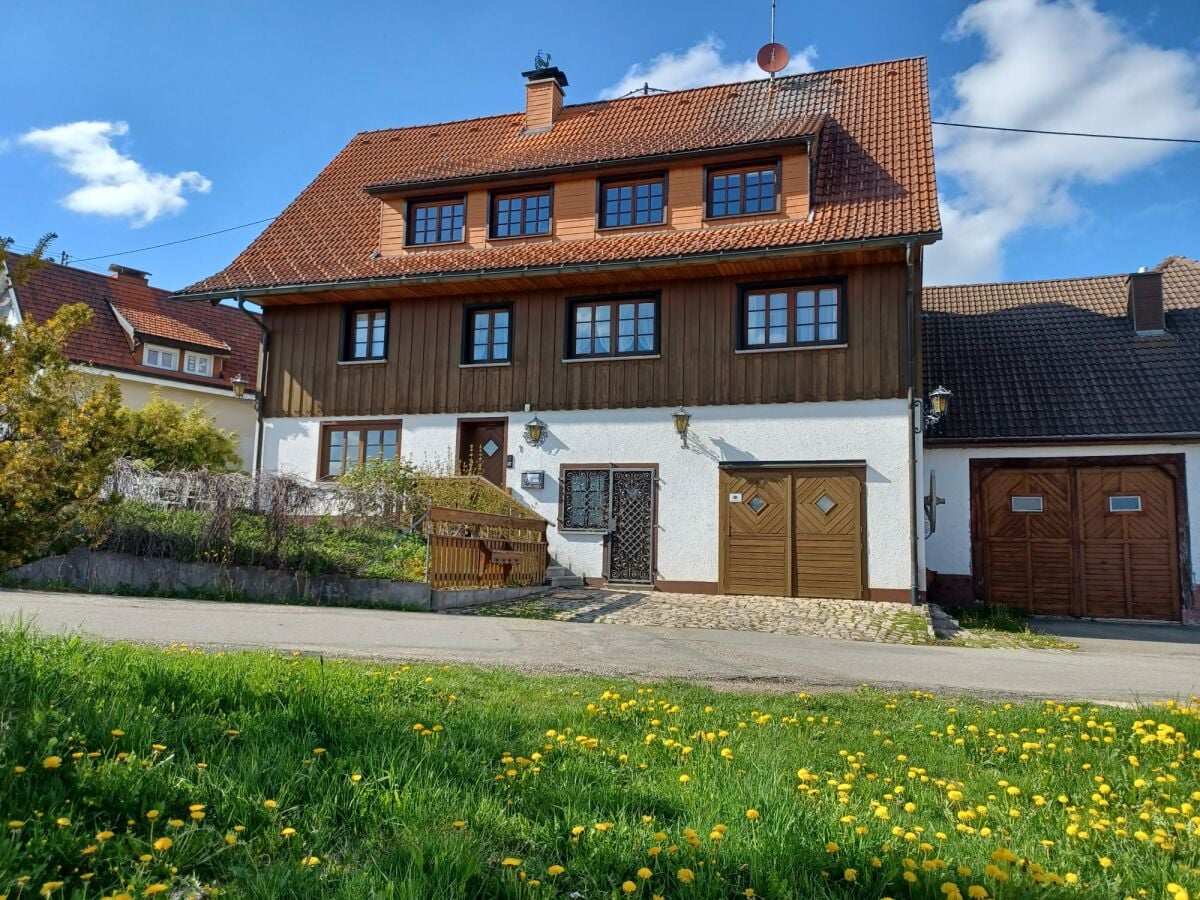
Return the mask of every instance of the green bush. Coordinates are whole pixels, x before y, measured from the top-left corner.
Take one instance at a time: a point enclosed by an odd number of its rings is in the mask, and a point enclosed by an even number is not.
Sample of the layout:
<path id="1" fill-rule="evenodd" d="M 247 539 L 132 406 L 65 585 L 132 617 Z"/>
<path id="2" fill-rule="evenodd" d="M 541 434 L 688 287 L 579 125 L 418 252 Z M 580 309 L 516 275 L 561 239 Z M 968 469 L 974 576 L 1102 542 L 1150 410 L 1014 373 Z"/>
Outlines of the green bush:
<path id="1" fill-rule="evenodd" d="M 230 471 L 240 468 L 236 434 L 219 429 L 198 401 L 188 410 L 181 404 L 164 399 L 156 392 L 140 410 L 123 410 L 123 455 L 159 471 L 188 470 Z"/>

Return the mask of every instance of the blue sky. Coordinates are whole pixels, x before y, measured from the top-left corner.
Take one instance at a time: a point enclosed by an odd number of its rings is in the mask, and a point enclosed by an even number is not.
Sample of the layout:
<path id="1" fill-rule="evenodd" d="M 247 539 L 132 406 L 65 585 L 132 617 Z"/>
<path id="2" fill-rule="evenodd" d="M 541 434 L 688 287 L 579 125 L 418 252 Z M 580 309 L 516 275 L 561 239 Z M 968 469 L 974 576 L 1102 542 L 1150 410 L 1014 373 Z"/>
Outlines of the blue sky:
<path id="1" fill-rule="evenodd" d="M 568 103 L 596 99 L 628 76 L 671 88 L 729 75 L 767 39 L 769 0 L 636 2 L 414 3 L 355 0 L 334 4 L 300 0 L 213 0 L 189 4 L 144 0 L 59 0 L 52 15 L 6 16 L 3 36 L 9 85 L 0 133 L 0 231 L 25 247 L 46 230 L 60 233 L 55 248 L 77 259 L 173 241 L 279 213 L 357 131 L 498 113 L 523 105 L 522 72 L 543 47 L 569 75 Z M 1193 0 L 1094 0 L 923 0 L 919 3 L 779 0 L 778 35 L 800 62 L 820 69 L 915 55 L 929 56 L 935 118 L 951 116 L 990 124 L 1200 137 L 1200 5 Z M 1057 277 L 1132 270 L 1174 253 L 1200 257 L 1200 148 L 1046 139 L 938 134 L 938 161 L 947 239 L 931 259 L 931 281 Z M 111 260 L 148 270 L 160 286 L 178 288 L 224 267 L 262 226 L 179 245 L 85 264 L 103 271 Z"/>

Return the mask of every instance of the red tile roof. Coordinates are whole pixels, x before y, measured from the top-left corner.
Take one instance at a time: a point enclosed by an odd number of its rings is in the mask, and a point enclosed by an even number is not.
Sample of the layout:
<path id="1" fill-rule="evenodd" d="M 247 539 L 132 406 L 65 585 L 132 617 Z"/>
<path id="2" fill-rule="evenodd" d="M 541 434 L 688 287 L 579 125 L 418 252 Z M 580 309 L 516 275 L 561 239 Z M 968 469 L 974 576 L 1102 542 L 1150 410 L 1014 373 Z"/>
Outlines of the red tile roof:
<path id="1" fill-rule="evenodd" d="M 1128 274 L 1059 280 L 923 288 L 922 298 L 924 379 L 927 389 L 942 383 L 953 392 L 950 413 L 927 434 L 927 442 L 1089 438 L 1142 435 L 1200 435 L 1200 263 L 1175 255 L 1155 268 L 1162 272 L 1166 328 L 1165 334 L 1136 334 L 1128 315 Z"/>
<path id="2" fill-rule="evenodd" d="M 359 134 L 229 267 L 181 292 L 222 294 L 278 286 L 639 260 L 940 233 L 925 60 L 917 58 L 800 75 L 564 107 L 562 116 L 550 132 L 521 136 L 524 113 Z M 728 147 L 815 134 L 819 132 L 812 220 L 777 221 L 692 230 L 616 235 L 588 239 L 514 243 L 492 248 L 445 250 L 374 259 L 379 243 L 379 201 L 364 190 L 379 184 L 430 182 Z"/>
<path id="3" fill-rule="evenodd" d="M 17 304 L 22 316 L 43 323 L 65 304 L 84 303 L 93 311 L 93 323 L 73 336 L 67 347 L 68 357 L 82 364 L 185 382 L 227 387 L 234 376 L 242 372 L 252 384 L 256 383 L 259 329 L 244 313 L 231 307 L 203 302 L 186 303 L 168 300 L 172 293 L 128 278 L 117 278 L 72 267 L 52 264 L 33 270 L 25 281 L 16 287 Z M 133 326 L 138 335 L 153 342 L 194 347 L 229 356 L 221 378 L 206 378 L 142 366 L 113 310 L 116 308 Z"/>

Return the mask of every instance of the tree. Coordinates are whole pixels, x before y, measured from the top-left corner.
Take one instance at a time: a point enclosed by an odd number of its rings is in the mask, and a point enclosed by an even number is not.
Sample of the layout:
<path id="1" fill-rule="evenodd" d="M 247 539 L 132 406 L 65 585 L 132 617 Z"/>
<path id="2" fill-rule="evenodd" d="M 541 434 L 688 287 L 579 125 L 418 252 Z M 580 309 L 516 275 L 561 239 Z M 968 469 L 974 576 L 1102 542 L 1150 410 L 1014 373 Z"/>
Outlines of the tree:
<path id="1" fill-rule="evenodd" d="M 92 314 L 85 304 L 63 306 L 52 319 L 41 325 L 28 318 L 16 328 L 0 321 L 0 569 L 19 563 L 30 551 L 43 545 L 68 523 L 78 518 L 87 504 L 96 497 L 122 442 L 121 392 L 113 378 L 97 384 L 77 371 L 63 352 L 70 335 L 90 322 Z M 0 254 L 0 277 L 7 270 Z"/>
<path id="2" fill-rule="evenodd" d="M 124 427 L 122 454 L 161 471 L 188 469 L 205 469 L 213 471 L 225 471 L 240 468 L 236 434 L 219 429 L 198 401 L 189 411 L 183 405 L 162 398 L 156 391 L 140 410 L 124 410 L 122 415 Z"/>

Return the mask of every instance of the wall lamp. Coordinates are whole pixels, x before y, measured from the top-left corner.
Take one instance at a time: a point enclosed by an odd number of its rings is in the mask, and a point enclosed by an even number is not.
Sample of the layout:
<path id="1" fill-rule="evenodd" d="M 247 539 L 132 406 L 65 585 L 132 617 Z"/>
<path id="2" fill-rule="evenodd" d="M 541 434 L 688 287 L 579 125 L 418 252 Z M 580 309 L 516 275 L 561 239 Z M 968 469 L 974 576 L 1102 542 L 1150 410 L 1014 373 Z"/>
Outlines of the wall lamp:
<path id="1" fill-rule="evenodd" d="M 233 391 L 236 398 L 240 400 L 248 397 L 254 401 L 255 408 L 258 409 L 260 405 L 260 395 L 255 391 L 248 391 L 250 382 L 242 373 L 238 373 L 230 382 Z"/>
<path id="2" fill-rule="evenodd" d="M 533 419 L 525 424 L 523 435 L 525 442 L 532 447 L 539 447 L 545 442 L 548 432 L 546 424 L 535 415 Z"/>
<path id="3" fill-rule="evenodd" d="M 920 434 L 922 422 L 926 428 L 934 426 L 948 413 L 951 399 L 953 395 L 951 391 L 940 384 L 929 395 L 927 404 L 918 398 L 912 401 L 919 417 L 915 425 L 916 430 Z"/>
<path id="4" fill-rule="evenodd" d="M 673 422 L 676 433 L 681 439 L 681 446 L 686 449 L 687 445 L 687 436 L 689 428 L 691 415 L 681 404 L 679 409 L 672 414 Z"/>

